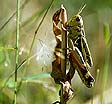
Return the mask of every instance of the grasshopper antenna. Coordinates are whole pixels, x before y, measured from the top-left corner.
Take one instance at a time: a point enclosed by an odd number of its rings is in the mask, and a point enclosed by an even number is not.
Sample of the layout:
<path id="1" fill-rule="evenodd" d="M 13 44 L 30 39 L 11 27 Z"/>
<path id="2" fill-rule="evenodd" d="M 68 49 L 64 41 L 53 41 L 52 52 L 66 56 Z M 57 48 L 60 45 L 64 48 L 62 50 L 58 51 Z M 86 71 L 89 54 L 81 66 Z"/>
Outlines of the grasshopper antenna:
<path id="1" fill-rule="evenodd" d="M 77 14 L 78 15 L 81 13 L 86 6 L 86 4 L 84 4 L 84 6 L 80 8 Z"/>

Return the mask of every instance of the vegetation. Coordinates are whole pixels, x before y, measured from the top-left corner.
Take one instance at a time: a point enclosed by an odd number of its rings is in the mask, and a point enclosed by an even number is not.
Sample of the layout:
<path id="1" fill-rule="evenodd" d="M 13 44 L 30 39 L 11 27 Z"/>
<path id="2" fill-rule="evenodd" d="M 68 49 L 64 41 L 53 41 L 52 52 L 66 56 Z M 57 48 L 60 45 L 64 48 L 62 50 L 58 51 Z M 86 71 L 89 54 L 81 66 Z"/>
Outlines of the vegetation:
<path id="1" fill-rule="evenodd" d="M 54 58 L 53 54 L 56 42 L 52 29 L 53 28 L 52 23 L 52 17 L 55 12 L 59 9 L 61 4 L 63 4 L 67 11 L 68 19 L 74 14 L 77 13 L 80 8 L 85 4 L 87 4 L 81 15 L 84 21 L 84 26 L 87 39 L 92 56 L 94 65 L 90 70 L 91 74 L 95 77 L 95 83 L 94 87 L 90 89 L 85 86 L 80 79 L 76 71 L 72 81 L 72 87 L 74 90 L 75 95 L 73 99 L 68 102 L 68 104 L 104 104 L 112 103 L 111 94 L 112 86 L 111 75 L 112 71 L 112 67 L 111 63 L 112 59 L 112 47 L 111 43 L 112 39 L 112 20 L 111 22 L 112 14 L 112 1 L 98 0 L 91 1 L 87 0 L 84 1 L 80 0 L 32 0 L 34 1 L 28 0 L 20 0 L 14 1 L 2 0 L 0 8 L 0 68 L 0 104 L 51 104 L 54 102 L 59 100 L 59 92 L 60 86 L 58 86 L 50 75 L 52 68 L 52 62 Z M 96 98 L 98 99 L 96 103 Z M 105 98 L 108 97 L 108 99 Z"/>

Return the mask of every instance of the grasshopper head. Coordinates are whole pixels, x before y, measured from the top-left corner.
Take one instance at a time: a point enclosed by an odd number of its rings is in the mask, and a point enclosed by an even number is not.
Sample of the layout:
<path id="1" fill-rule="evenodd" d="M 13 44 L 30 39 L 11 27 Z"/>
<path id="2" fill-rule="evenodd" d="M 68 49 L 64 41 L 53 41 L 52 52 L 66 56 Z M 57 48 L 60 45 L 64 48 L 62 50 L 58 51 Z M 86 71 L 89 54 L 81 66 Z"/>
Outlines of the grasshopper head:
<path id="1" fill-rule="evenodd" d="M 72 33 L 79 32 L 80 32 L 83 27 L 83 22 L 82 17 L 78 14 L 76 15 L 74 15 L 66 24 L 66 29 L 69 30 L 67 31 Z"/>
<path id="2" fill-rule="evenodd" d="M 74 18 L 73 21 L 74 19 L 73 23 L 74 22 L 76 26 L 82 26 L 83 25 L 83 21 L 81 16 L 78 14 L 73 17 Z"/>
<path id="3" fill-rule="evenodd" d="M 79 9 L 78 13 L 71 18 L 66 24 L 66 28 L 69 32 L 73 30 L 74 29 L 75 30 L 79 30 L 80 33 L 80 30 L 83 26 L 83 21 L 81 16 L 79 15 L 81 14 L 83 9 L 85 8 L 86 4 L 80 9 Z"/>

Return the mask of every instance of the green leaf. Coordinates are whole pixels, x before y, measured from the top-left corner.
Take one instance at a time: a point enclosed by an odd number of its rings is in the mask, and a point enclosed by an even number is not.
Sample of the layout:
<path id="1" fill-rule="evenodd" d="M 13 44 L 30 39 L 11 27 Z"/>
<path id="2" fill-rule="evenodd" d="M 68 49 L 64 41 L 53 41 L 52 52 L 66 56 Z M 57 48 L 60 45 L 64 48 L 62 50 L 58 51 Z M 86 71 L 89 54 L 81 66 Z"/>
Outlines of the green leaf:
<path id="1" fill-rule="evenodd" d="M 23 80 L 30 80 L 39 79 L 46 78 L 50 78 L 50 76 L 51 78 L 50 73 L 40 73 L 42 74 L 37 74 L 29 76 L 23 78 Z"/>
<path id="2" fill-rule="evenodd" d="M 110 38 L 110 34 L 109 25 L 110 24 L 106 23 L 104 25 L 104 37 L 106 45 L 108 45 Z"/>

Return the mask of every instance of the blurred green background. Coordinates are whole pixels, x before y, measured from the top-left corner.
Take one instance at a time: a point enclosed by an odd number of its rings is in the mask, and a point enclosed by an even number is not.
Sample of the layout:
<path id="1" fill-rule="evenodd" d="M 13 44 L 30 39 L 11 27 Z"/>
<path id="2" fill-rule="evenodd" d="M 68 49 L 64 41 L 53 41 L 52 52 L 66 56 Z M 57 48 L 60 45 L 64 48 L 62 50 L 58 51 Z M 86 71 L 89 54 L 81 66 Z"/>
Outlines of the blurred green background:
<path id="1" fill-rule="evenodd" d="M 17 100 L 18 104 L 51 104 L 60 99 L 58 94 L 60 87 L 54 83 L 53 79 L 49 75 L 52 69 L 51 63 L 54 59 L 53 52 L 56 43 L 52 29 L 52 17 L 55 12 L 59 9 L 61 4 L 63 4 L 67 11 L 68 19 L 74 14 L 77 13 L 80 8 L 86 3 L 86 7 L 83 11 L 81 15 L 83 18 L 87 41 L 92 55 L 94 66 L 90 70 L 92 74 L 96 80 L 95 87 L 90 89 L 86 88 L 82 83 L 79 77 L 76 73 L 72 81 L 72 85 L 75 92 L 74 98 L 67 103 L 72 104 L 84 104 L 89 101 L 91 102 L 87 104 L 101 104 L 102 92 L 104 92 L 104 98 L 103 99 L 105 103 L 102 104 L 112 104 L 111 94 L 112 84 L 111 78 L 112 79 L 112 50 L 111 40 L 112 32 L 112 0 L 56 0 L 53 4 L 45 18 L 37 34 L 36 39 L 31 56 L 32 56 L 28 66 L 26 63 L 22 66 L 18 72 L 18 77 L 19 83 L 22 77 L 23 81 L 20 88 L 19 88 Z M 0 104 L 12 104 L 13 100 L 14 82 L 14 76 L 12 76 L 6 84 L 5 83 L 7 79 L 15 69 L 15 50 L 9 48 L 15 48 L 16 38 L 16 15 L 11 19 L 3 29 L 2 26 L 16 10 L 17 5 L 15 0 L 1 0 L 0 3 L 0 43 Z M 24 4 L 21 9 L 20 26 L 19 52 L 19 65 L 27 57 L 32 41 L 35 31 L 51 1 L 52 0 L 21 0 L 21 5 Z M 98 101 L 94 103 L 94 97 L 98 98 Z M 4 83 L 6 85 L 3 89 Z M 110 92 L 106 94 L 105 92 Z M 101 87 L 104 86 L 104 89 Z M 110 33 L 108 33 L 109 31 L 110 29 Z"/>

